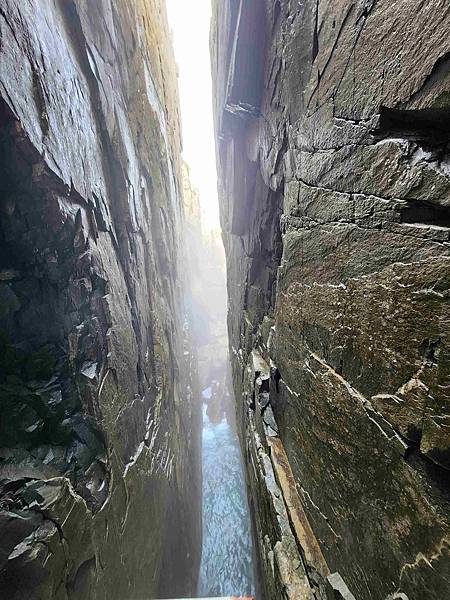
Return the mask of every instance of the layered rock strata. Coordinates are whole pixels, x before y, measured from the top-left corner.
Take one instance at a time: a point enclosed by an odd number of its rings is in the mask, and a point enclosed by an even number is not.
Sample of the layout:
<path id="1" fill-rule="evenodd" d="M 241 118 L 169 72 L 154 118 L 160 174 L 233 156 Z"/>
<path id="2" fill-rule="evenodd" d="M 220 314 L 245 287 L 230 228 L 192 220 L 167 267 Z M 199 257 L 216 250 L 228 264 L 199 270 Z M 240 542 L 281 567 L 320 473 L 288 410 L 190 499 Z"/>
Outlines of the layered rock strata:
<path id="1" fill-rule="evenodd" d="M 163 1 L 155 0 L 100 2 L 85 0 L 26 1 L 0 0 L 0 472 L 0 596 L 11 600 L 170 597 L 195 593 L 200 554 L 200 416 L 195 361 L 183 298 L 186 280 L 180 242 L 184 219 L 181 200 L 179 118 L 175 70 Z"/>
<path id="2" fill-rule="evenodd" d="M 450 173 L 449 150 L 450 110 L 450 10 L 447 2 L 392 2 L 388 0 L 294 1 L 227 0 L 215 3 L 211 40 L 220 200 L 228 267 L 229 327 L 235 389 L 266 598 L 355 598 L 359 600 L 440 600 L 448 595 L 450 576 L 449 536 L 450 372 L 448 301 L 450 278 Z"/>

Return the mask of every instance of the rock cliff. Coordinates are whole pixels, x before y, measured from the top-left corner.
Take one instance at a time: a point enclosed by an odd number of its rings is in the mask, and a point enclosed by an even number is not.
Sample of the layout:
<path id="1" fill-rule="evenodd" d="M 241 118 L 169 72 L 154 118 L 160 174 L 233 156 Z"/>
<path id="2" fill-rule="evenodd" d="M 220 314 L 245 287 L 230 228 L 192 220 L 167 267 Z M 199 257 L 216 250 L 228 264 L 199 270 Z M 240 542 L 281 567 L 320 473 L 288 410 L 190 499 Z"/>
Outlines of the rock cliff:
<path id="1" fill-rule="evenodd" d="M 0 526 L 0 596 L 12 600 L 171 597 L 195 592 L 200 554 L 200 411 L 195 356 L 191 349 L 190 326 L 183 300 L 186 282 L 181 236 L 184 220 L 181 199 L 179 114 L 175 71 L 163 0 L 109 1 L 74 0 L 30 1 L 0 0 Z"/>
<path id="2" fill-rule="evenodd" d="M 339 0 L 275 0 L 215 0 L 211 39 L 220 199 L 228 268 L 229 326 L 234 385 L 266 598 L 355 598 L 359 600 L 441 600 L 448 595 L 450 571 L 449 547 L 450 367 L 449 293 L 450 275 L 450 173 L 449 150 L 450 112 L 450 10 L 447 1 Z"/>

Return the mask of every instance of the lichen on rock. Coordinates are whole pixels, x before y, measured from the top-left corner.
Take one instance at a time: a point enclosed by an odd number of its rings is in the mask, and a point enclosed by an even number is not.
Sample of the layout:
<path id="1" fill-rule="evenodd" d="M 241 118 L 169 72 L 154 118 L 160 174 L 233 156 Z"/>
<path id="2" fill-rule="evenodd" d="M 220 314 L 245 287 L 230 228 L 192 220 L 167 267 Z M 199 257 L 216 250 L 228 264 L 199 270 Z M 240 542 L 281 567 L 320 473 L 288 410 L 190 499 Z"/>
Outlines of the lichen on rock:
<path id="1" fill-rule="evenodd" d="M 448 594 L 449 564 L 448 460 L 450 448 L 449 407 L 448 300 L 450 277 L 449 79 L 448 75 L 450 15 L 446 2 L 334 1 L 261 1 L 215 2 L 211 40 L 220 203 L 228 267 L 229 327 L 238 420 L 246 459 L 263 581 L 267 598 L 339 597 L 376 600 L 423 597 L 439 600 Z M 277 550 L 286 540 L 273 497 L 284 496 L 285 506 L 302 506 L 311 538 L 299 539 L 289 553 L 290 568 L 282 569 Z M 289 487 L 274 490 L 266 456 L 271 457 L 275 474 L 285 453 L 292 476 Z M 290 591 L 292 571 L 297 569 L 299 555 L 311 589 L 300 594 Z M 305 550 L 318 544 L 330 574 L 306 557 Z M 269 390 L 262 389 L 260 363 L 270 375 Z M 282 454 L 270 449 L 271 438 L 280 441 Z M 277 422 L 268 431 L 267 406 Z"/>

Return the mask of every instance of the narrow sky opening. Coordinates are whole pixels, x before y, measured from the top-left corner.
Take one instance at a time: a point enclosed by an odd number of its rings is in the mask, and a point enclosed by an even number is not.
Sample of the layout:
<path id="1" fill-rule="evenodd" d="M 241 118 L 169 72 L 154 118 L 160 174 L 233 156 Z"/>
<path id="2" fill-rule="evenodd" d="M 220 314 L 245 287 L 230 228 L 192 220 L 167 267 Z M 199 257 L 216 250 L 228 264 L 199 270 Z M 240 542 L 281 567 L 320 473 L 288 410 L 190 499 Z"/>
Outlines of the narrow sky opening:
<path id="1" fill-rule="evenodd" d="M 209 230 L 219 228 L 219 219 L 212 105 L 212 88 L 209 43 L 209 35 L 211 12 L 211 0 L 196 0 L 192 2 L 185 0 L 166 0 L 169 24 L 172 30 L 175 55 L 179 73 L 179 88 L 182 124 L 183 146 L 183 156 L 190 168 L 192 184 L 199 189 L 204 229 Z"/>

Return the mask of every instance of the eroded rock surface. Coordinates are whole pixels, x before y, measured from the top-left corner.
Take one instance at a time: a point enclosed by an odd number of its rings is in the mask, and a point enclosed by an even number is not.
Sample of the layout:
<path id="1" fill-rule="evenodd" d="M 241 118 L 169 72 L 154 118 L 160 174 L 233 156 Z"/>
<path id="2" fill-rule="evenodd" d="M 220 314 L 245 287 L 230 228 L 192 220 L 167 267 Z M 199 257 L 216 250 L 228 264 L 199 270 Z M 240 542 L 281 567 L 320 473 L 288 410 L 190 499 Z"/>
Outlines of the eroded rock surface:
<path id="1" fill-rule="evenodd" d="M 445 0 L 433 2 L 349 1 L 215 1 L 212 41 L 218 164 L 220 175 L 221 215 L 227 251 L 230 342 L 233 354 L 233 375 L 265 587 L 269 598 L 341 597 L 362 600 L 440 600 L 448 595 L 450 576 L 449 535 L 450 403 L 449 306 L 450 262 L 450 84 L 449 71 L 450 8 Z"/>
<path id="2" fill-rule="evenodd" d="M 53 2 L 0 0 L 0 336 L 0 596 L 14 600 L 36 599 L 143 598 L 184 595 L 195 591 L 200 549 L 200 412 L 195 360 L 183 298 L 187 278 L 181 245 L 184 218 L 181 201 L 179 117 L 175 71 L 164 6 L 160 0 L 106 2 L 59 0 Z"/>

